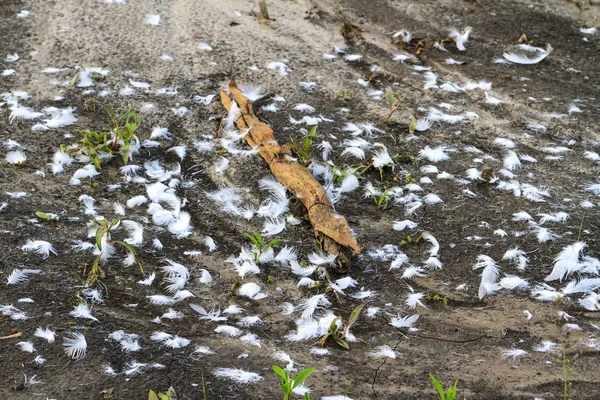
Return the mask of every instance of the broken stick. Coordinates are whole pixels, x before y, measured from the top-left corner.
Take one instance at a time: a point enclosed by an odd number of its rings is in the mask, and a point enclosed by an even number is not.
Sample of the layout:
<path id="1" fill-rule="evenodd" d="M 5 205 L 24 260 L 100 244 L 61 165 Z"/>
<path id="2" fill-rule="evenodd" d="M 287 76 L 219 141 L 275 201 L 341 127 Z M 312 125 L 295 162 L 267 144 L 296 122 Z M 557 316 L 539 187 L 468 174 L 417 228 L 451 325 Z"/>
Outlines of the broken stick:
<path id="1" fill-rule="evenodd" d="M 0 340 L 4 340 L 14 338 L 18 338 L 22 336 L 22 332 L 18 332 L 10 335 L 0 337 Z"/>
<path id="2" fill-rule="evenodd" d="M 330 255 L 336 255 L 339 264 L 346 264 L 350 259 L 351 255 L 358 255 L 361 250 L 344 217 L 335 211 L 322 185 L 316 180 L 308 169 L 289 156 L 287 151 L 278 144 L 272 130 L 269 126 L 258 119 L 253 110 L 251 102 L 246 98 L 236 86 L 233 78 L 229 83 L 229 91 L 233 97 L 233 101 L 225 91 L 220 92 L 222 104 L 229 111 L 234 100 L 242 113 L 235 123 L 241 131 L 248 130 L 245 140 L 251 147 L 256 149 L 269 166 L 273 175 L 297 197 L 304 205 L 318 241 L 323 251 Z"/>

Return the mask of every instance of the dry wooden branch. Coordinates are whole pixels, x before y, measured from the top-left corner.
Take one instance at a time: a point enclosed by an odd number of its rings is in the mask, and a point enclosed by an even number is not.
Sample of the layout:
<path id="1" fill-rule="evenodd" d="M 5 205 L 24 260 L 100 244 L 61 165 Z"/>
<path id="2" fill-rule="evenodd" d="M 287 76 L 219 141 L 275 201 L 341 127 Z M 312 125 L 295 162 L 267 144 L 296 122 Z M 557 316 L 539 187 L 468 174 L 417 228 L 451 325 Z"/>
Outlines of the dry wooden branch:
<path id="1" fill-rule="evenodd" d="M 241 114 L 236 124 L 241 131 L 249 130 L 244 140 L 252 147 L 256 149 L 269 166 L 274 176 L 303 203 L 307 211 L 309 219 L 314 229 L 317 240 L 324 251 L 330 255 L 337 255 L 340 265 L 348 262 L 352 254 L 359 254 L 361 250 L 344 217 L 335 211 L 323 187 L 313 176 L 309 170 L 290 156 L 288 146 L 279 146 L 271 128 L 259 120 L 254 113 L 251 102 L 246 98 L 236 86 L 233 79 L 229 83 L 229 90 L 240 110 Z M 228 111 L 232 105 L 232 100 L 227 93 L 221 91 L 221 102 Z"/>
<path id="2" fill-rule="evenodd" d="M 4 340 L 14 338 L 18 338 L 22 336 L 22 332 L 18 332 L 7 336 L 4 336 L 0 337 L 0 340 Z"/>

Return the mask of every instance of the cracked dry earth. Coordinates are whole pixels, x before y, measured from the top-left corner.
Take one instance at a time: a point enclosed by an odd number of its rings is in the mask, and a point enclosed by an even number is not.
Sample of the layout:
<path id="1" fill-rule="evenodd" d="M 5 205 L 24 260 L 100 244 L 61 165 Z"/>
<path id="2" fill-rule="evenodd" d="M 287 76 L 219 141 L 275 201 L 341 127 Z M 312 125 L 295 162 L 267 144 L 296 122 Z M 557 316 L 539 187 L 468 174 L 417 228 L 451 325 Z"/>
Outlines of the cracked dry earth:
<path id="1" fill-rule="evenodd" d="M 600 6 L 566 1 L 400 1 L 270 0 L 267 7 L 272 21 L 260 21 L 257 2 L 217 0 L 94 0 L 3 1 L 0 5 L 0 151 L 3 162 L 0 168 L 0 394 L 9 399 L 143 399 L 151 389 L 164 391 L 172 385 L 182 399 L 281 399 L 273 364 L 292 369 L 316 368 L 303 389 L 316 399 L 437 399 L 428 374 L 433 373 L 446 387 L 457 379 L 460 399 L 564 399 L 563 359 L 568 359 L 568 398 L 595 399 L 600 391 L 599 366 L 600 179 L 599 93 L 600 59 Z M 270 179 L 268 167 L 228 124 L 217 94 L 233 76 L 281 142 L 301 141 L 311 127 L 318 124 L 310 167 L 352 229 L 363 251 L 343 270 L 335 269 L 319 250 L 300 202 Z M 143 118 L 127 169 L 119 157 L 106 158 L 98 171 L 80 154 L 66 155 L 59 146 L 77 143 L 80 129 L 109 130 L 112 124 L 100 106 L 86 111 L 85 100 L 95 99 L 118 110 L 133 106 Z M 92 220 L 123 218 L 111 237 L 132 243 L 146 273 L 145 277 L 120 247 L 112 254 L 103 246 L 103 278 L 87 289 L 81 282 L 98 253 Z M 317 343 L 336 315 L 345 320 L 360 303 L 366 306 L 348 336 L 350 351 L 328 342 L 322 349 Z M 255 263 L 245 231 L 283 240 Z M 381 96 L 388 87 L 405 100 L 387 124 L 388 106 Z M 355 27 L 344 39 L 341 18 Z M 523 33 L 532 49 L 516 47 Z M 36 217 L 38 210 L 52 216 L 50 222 Z M 388 201 L 378 207 L 371 194 Z"/>

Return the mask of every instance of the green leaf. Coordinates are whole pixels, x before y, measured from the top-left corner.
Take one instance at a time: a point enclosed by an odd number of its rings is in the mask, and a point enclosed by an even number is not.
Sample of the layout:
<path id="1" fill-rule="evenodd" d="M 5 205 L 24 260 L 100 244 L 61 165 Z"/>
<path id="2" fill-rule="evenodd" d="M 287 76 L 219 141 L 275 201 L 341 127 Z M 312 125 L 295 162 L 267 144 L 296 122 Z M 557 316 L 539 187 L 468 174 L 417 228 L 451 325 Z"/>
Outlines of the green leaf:
<path id="1" fill-rule="evenodd" d="M 276 374 L 277 373 L 284 381 L 287 381 L 287 373 L 281 368 L 279 366 L 273 365 L 272 368 Z"/>
<path id="2" fill-rule="evenodd" d="M 351 314 L 347 325 L 351 325 L 355 323 L 358 319 L 362 310 L 364 309 L 365 305 L 364 303 L 356 307 Z"/>
<path id="3" fill-rule="evenodd" d="M 115 244 L 119 244 L 125 247 L 129 253 L 130 252 L 132 254 L 139 268 L 142 275 L 145 276 L 145 273 L 142 265 L 137 256 L 135 248 L 130 244 L 122 241 L 114 241 Z"/>
<path id="4" fill-rule="evenodd" d="M 299 386 L 314 372 L 314 368 L 307 368 L 299 373 L 297 377 L 295 378 L 293 382 L 294 382 L 292 389 L 293 389 Z"/>
<path id="5" fill-rule="evenodd" d="M 174 388 L 170 386 L 166 393 L 166 396 L 167 394 L 169 400 L 177 400 L 177 395 Z"/>
<path id="6" fill-rule="evenodd" d="M 432 381 L 440 396 L 441 400 L 446 400 L 446 396 L 445 395 L 444 390 L 441 384 L 435 377 L 431 372 L 430 374 L 430 378 Z"/>
<path id="7" fill-rule="evenodd" d="M 307 135 L 307 137 L 311 138 L 315 138 L 316 136 L 317 127 L 319 126 L 315 125 L 317 126 L 313 126 L 309 131 Z"/>
<path id="8" fill-rule="evenodd" d="M 249 238 L 254 245 L 256 247 L 260 250 L 262 246 L 262 238 L 258 232 L 255 236 L 251 235 L 250 234 L 245 232 L 244 234 Z"/>
<path id="9" fill-rule="evenodd" d="M 112 220 L 110 226 L 109 224 L 108 229 L 109 231 L 113 229 L 116 225 L 120 223 L 121 219 L 122 218 L 116 218 Z"/>
<path id="10" fill-rule="evenodd" d="M 456 380 L 453 387 L 449 387 L 447 391 L 447 400 L 454 400 L 457 394 L 457 390 L 458 390 L 457 386 L 458 384 L 458 380 Z"/>
<path id="11" fill-rule="evenodd" d="M 159 400 L 158 396 L 157 395 L 154 391 L 150 390 L 148 396 L 148 400 Z"/>
<path id="12" fill-rule="evenodd" d="M 304 395 L 304 400 L 310 400 L 310 395 L 307 391 Z"/>
<path id="13" fill-rule="evenodd" d="M 337 344 L 342 347 L 348 350 L 350 350 L 350 348 L 347 342 L 344 340 L 336 336 L 334 336 L 334 338 Z"/>
<path id="14" fill-rule="evenodd" d="M 337 323 L 340 319 L 340 317 L 337 317 L 332 320 L 332 321 L 329 328 L 329 334 L 331 334 L 337 331 L 338 327 L 337 328 Z"/>
<path id="15" fill-rule="evenodd" d="M 124 163 L 126 165 L 128 164 L 129 152 L 130 145 L 123 145 L 125 146 L 121 146 L 120 151 L 121 156 Z"/>
<path id="16" fill-rule="evenodd" d="M 263 252 L 270 248 L 271 247 L 284 241 L 281 239 L 274 239 L 270 241 L 264 246 L 265 247 L 261 249 L 262 251 Z"/>
<path id="17" fill-rule="evenodd" d="M 47 214 L 43 212 L 42 212 L 39 211 L 34 214 L 41 219 L 48 220 L 50 220 L 50 216 Z"/>
<path id="18" fill-rule="evenodd" d="M 98 228 L 96 232 L 96 243 L 99 250 L 102 251 L 102 245 L 101 243 L 102 237 L 105 233 L 105 230 L 102 228 Z"/>
<path id="19" fill-rule="evenodd" d="M 90 156 L 90 158 L 94 165 L 97 169 L 101 170 L 101 164 L 99 159 L 97 155 L 93 155 L 95 156 Z"/>

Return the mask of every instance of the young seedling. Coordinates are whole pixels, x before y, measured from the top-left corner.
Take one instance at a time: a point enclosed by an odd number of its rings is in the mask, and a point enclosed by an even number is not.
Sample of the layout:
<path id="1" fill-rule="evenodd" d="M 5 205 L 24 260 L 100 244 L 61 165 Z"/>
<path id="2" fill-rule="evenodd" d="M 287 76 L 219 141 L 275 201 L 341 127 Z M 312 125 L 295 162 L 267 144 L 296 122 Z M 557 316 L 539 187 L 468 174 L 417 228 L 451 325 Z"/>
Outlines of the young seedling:
<path id="1" fill-rule="evenodd" d="M 302 371 L 295 377 L 291 372 L 283 370 L 283 369 L 275 365 L 271 366 L 276 374 L 277 373 L 282 379 L 282 384 L 281 382 L 280 387 L 283 392 L 283 400 L 288 400 L 292 399 L 293 394 L 293 390 L 303 384 L 304 381 L 314 372 L 314 368 L 308 368 Z M 310 396 L 309 393 L 305 393 L 304 398 L 306 400 L 310 400 Z"/>
<path id="2" fill-rule="evenodd" d="M 252 253 L 254 254 L 256 263 L 260 261 L 260 257 L 270 248 L 278 243 L 282 242 L 282 239 L 274 239 L 266 243 L 264 241 L 261 235 L 258 232 L 251 236 L 248 232 L 244 234 L 249 238 L 253 245 Z"/>
<path id="3" fill-rule="evenodd" d="M 440 400 L 454 400 L 457 394 L 457 390 L 458 380 L 455 381 L 454 386 L 449 387 L 445 392 L 443 387 L 440 382 L 436 379 L 434 375 L 430 373 L 430 377 L 434 385 L 440 396 Z"/>
<path id="4" fill-rule="evenodd" d="M 107 220 L 94 220 L 93 226 L 97 227 L 96 234 L 96 244 L 100 253 L 94 261 L 89 272 L 85 282 L 85 287 L 89 287 L 95 283 L 98 279 L 104 275 L 104 272 L 100 266 L 100 263 L 102 259 L 103 242 L 108 245 L 119 245 L 124 247 L 134 258 L 142 274 L 145 275 L 142 265 L 138 258 L 134 247 L 130 244 L 120 240 L 111 241 L 110 234 L 112 230 L 117 228 L 122 218 L 116 218 L 109 223 Z"/>
<path id="5" fill-rule="evenodd" d="M 289 145 L 290 148 L 298 158 L 298 161 L 302 164 L 308 164 L 312 158 L 311 149 L 313 141 L 316 137 L 317 126 L 313 126 L 308 133 L 299 146 L 294 141 L 290 136 L 291 143 Z"/>
<path id="6" fill-rule="evenodd" d="M 403 106 L 404 98 L 396 94 L 391 87 L 387 87 L 383 95 L 382 94 L 382 99 L 386 100 L 389 106 L 389 113 L 387 118 L 385 122 L 387 126 L 393 114 Z"/>
<path id="7" fill-rule="evenodd" d="M 389 188 L 379 195 L 380 196 L 377 195 L 367 187 L 363 187 L 371 196 L 375 204 L 379 207 L 383 209 L 386 209 L 389 203 L 389 192 L 394 188 Z"/>
<path id="8" fill-rule="evenodd" d="M 436 293 L 435 295 L 431 296 L 426 296 L 425 299 L 426 300 L 430 302 L 441 302 L 445 305 L 449 304 L 448 303 L 448 299 L 447 296 L 438 294 Z"/>
<path id="9" fill-rule="evenodd" d="M 365 304 L 361 304 L 352 311 L 349 319 L 340 328 L 338 325 L 338 321 L 343 321 L 340 317 L 336 317 L 331 323 L 328 332 L 320 339 L 319 343 L 321 347 L 324 347 L 328 340 L 332 339 L 340 346 L 347 350 L 350 350 L 350 347 L 346 340 L 345 340 L 352 325 L 357 321 L 359 317 L 361 312 L 365 306 Z"/>
<path id="10" fill-rule="evenodd" d="M 58 218 L 59 217 L 55 214 L 50 213 L 46 213 L 39 211 L 38 211 L 34 213 L 37 217 L 43 220 L 50 221 L 56 221 Z"/>
<path id="11" fill-rule="evenodd" d="M 62 149 L 71 155 L 80 153 L 87 156 L 97 169 L 101 169 L 101 163 L 103 159 L 108 159 L 114 155 L 120 155 L 125 165 L 128 163 L 132 145 L 139 142 L 136 131 L 141 122 L 141 118 L 137 114 L 133 108 L 128 108 L 124 111 L 118 114 L 109 106 L 101 104 L 111 119 L 112 126 L 111 131 L 104 131 L 100 132 L 89 130 L 81 130 L 77 131 L 82 137 L 79 141 L 79 145 L 74 147 L 61 146 Z M 90 103 L 98 101 L 89 98 L 84 104 L 85 109 L 89 111 L 94 111 L 95 107 Z"/>
<path id="12" fill-rule="evenodd" d="M 409 235 L 404 239 L 400 242 L 400 244 L 401 246 L 418 244 L 422 237 L 422 235 L 419 235 L 416 239 L 414 238 L 410 235 Z"/>
<path id="13" fill-rule="evenodd" d="M 165 392 L 167 393 L 159 393 L 157 395 L 154 391 L 150 390 L 148 396 L 148 400 L 176 400 L 177 396 L 175 390 L 171 387 Z"/>

